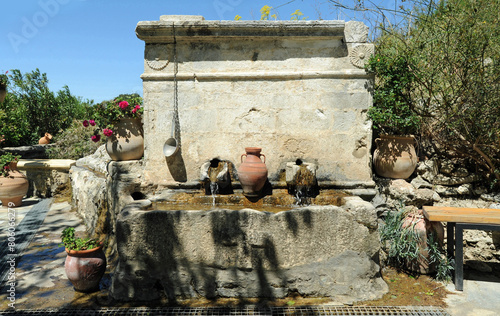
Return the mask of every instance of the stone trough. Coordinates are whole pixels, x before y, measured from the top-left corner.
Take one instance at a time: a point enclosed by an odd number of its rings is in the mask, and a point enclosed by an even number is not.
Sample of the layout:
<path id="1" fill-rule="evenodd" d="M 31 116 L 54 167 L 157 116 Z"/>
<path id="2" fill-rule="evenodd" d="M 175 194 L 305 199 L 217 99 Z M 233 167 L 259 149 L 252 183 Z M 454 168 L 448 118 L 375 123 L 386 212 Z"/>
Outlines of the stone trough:
<path id="1" fill-rule="evenodd" d="M 380 276 L 377 263 L 379 247 L 377 227 L 377 216 L 373 206 L 357 197 L 345 197 L 343 206 L 306 206 L 276 213 L 258 211 L 249 208 L 240 210 L 219 209 L 205 210 L 152 210 L 150 201 L 139 201 L 126 206 L 118 217 L 116 228 L 118 251 L 118 265 L 113 276 L 112 296 L 121 300 L 145 301 L 163 298 L 173 301 L 180 297 L 280 298 L 296 294 L 308 297 L 329 297 L 338 302 L 345 303 L 378 298 L 387 291 L 387 286 Z"/>

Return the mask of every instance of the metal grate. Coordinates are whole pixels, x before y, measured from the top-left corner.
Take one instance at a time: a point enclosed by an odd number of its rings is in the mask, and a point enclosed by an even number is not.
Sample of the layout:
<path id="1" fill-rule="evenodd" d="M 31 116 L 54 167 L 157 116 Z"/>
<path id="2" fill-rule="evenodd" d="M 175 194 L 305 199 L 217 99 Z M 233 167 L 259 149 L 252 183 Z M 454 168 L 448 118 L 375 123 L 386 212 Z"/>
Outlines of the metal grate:
<path id="1" fill-rule="evenodd" d="M 304 307 L 271 307 L 267 308 L 251 307 L 234 308 L 218 307 L 203 308 L 183 307 L 149 308 L 105 308 L 93 310 L 75 309 L 31 310 L 16 310 L 0 311 L 0 316 L 7 315 L 29 315 L 34 316 L 51 315 L 104 316 L 117 316 L 121 315 L 150 316 L 162 315 L 169 316 L 325 316 L 329 315 L 342 316 L 401 316 L 405 315 L 414 316 L 451 316 L 444 309 L 435 307 L 377 307 L 359 306 L 355 307 L 351 306 L 306 306 Z"/>

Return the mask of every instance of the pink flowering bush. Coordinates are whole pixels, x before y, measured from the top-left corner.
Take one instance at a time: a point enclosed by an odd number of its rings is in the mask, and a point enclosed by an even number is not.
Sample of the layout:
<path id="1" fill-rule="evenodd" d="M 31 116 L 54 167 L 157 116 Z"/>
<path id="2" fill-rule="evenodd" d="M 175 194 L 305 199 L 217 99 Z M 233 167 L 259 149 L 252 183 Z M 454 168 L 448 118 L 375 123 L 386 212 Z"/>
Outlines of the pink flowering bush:
<path id="1" fill-rule="evenodd" d="M 21 157 L 20 155 L 13 155 L 12 153 L 8 152 L 0 156 L 0 172 L 1 176 L 5 177 L 9 176 L 10 168 L 10 166 L 9 166 L 11 162 L 18 162 Z"/>
<path id="2" fill-rule="evenodd" d="M 142 116 L 143 110 L 142 104 L 143 102 L 142 98 L 137 94 L 123 94 L 112 100 L 103 102 L 94 106 L 94 119 L 84 120 L 82 125 L 86 127 L 90 126 L 97 127 L 91 138 L 92 141 L 97 142 L 101 141 L 101 131 L 104 136 L 109 137 L 113 135 L 114 124 L 121 118 L 139 118 Z"/>

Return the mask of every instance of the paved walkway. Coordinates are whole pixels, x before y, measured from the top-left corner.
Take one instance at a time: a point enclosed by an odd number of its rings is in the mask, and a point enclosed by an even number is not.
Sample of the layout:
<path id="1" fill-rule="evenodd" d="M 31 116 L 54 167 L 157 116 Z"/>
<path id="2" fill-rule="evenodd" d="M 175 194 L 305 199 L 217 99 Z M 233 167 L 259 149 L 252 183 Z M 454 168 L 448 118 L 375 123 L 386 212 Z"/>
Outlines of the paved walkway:
<path id="1" fill-rule="evenodd" d="M 15 306 L 17 311 L 21 310 L 48 309 L 54 311 L 62 308 L 69 309 L 99 309 L 102 305 L 114 309 L 107 296 L 107 290 L 110 285 L 110 271 L 107 271 L 101 286 L 101 291 L 93 294 L 83 294 L 74 291 L 64 272 L 64 262 L 66 255 L 63 247 L 60 247 L 60 235 L 63 229 L 70 226 L 76 227 L 76 231 L 82 233 L 85 229 L 77 215 L 71 211 L 71 207 L 68 202 L 56 202 L 49 199 L 42 200 L 34 199 L 24 200 L 22 207 L 15 209 L 16 215 L 17 230 L 20 243 L 15 246 L 18 257 L 17 266 L 15 273 L 16 282 L 15 289 Z M 449 306 L 446 310 L 452 316 L 479 315 L 483 316 L 494 315 L 500 315 L 500 279 L 488 273 L 478 273 L 465 270 L 464 292 L 455 291 L 452 283 L 446 287 L 453 293 L 448 295 L 447 302 Z M 7 237 L 9 220 L 7 208 L 0 208 L 0 242 L 7 242 Z M 11 303 L 7 286 L 0 291 L 0 315 L 7 315 Z M 394 314 L 380 314 L 383 315 L 446 315 L 436 310 L 424 313 Z M 169 315 L 186 315 L 187 310 Z M 31 242 L 23 249 L 21 241 L 25 243 L 27 239 Z M 205 314 L 199 309 L 196 315 Z M 154 314 L 153 309 L 146 312 Z M 133 308 L 128 314 L 133 315 Z"/>

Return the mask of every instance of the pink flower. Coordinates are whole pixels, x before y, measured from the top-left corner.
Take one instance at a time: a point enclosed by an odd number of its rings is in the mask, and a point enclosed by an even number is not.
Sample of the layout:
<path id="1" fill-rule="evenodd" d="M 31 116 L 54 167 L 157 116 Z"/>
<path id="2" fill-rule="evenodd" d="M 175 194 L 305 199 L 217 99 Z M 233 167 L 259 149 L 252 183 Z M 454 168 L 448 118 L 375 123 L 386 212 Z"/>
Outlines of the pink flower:
<path id="1" fill-rule="evenodd" d="M 89 124 L 92 126 L 95 126 L 96 124 L 94 120 L 89 120 Z"/>
<path id="2" fill-rule="evenodd" d="M 119 103 L 119 107 L 122 109 L 124 109 L 128 107 L 129 105 L 130 104 L 126 101 L 122 101 L 120 102 Z"/>
<path id="3" fill-rule="evenodd" d="M 84 120 L 83 122 L 83 126 L 86 127 L 90 126 L 89 125 L 89 121 L 88 120 Z"/>
<path id="4" fill-rule="evenodd" d="M 3 169 L 8 170 L 9 168 L 9 166 L 7 165 L 3 167 L 5 168 Z"/>
<path id="5" fill-rule="evenodd" d="M 91 138 L 91 140 L 95 142 L 99 142 L 101 137 L 99 136 L 101 135 L 93 135 Z"/>
<path id="6" fill-rule="evenodd" d="M 107 128 L 103 130 L 103 134 L 108 137 L 110 137 L 113 133 L 114 132 L 110 129 Z"/>
<path id="7" fill-rule="evenodd" d="M 133 114 L 134 112 L 134 114 L 140 109 L 140 105 L 136 105 L 132 111 Z"/>

